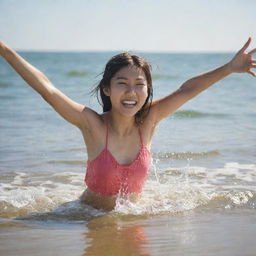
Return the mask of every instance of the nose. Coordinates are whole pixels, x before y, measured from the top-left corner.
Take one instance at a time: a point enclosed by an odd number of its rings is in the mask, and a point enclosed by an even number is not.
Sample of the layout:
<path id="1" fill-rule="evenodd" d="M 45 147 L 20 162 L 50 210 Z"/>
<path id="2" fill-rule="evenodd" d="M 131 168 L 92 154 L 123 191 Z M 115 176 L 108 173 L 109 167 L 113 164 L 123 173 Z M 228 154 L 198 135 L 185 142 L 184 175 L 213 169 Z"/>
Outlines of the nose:
<path id="1" fill-rule="evenodd" d="M 135 93 L 135 87 L 131 85 L 128 85 L 126 88 L 126 93 L 132 93 L 130 94 Z"/>

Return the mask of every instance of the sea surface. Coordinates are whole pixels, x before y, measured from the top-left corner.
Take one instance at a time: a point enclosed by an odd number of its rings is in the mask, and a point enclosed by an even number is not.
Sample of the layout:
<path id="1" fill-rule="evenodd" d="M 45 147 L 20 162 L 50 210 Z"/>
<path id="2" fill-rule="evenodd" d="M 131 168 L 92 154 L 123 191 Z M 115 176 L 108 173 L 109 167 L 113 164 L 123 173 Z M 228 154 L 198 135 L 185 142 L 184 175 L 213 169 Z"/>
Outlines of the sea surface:
<path id="1" fill-rule="evenodd" d="M 25 83 L 13 69 L 1 58 L 0 63 L 0 255 L 10 256 L 59 255 L 65 256 L 100 255 L 108 256 L 113 255 L 128 256 L 146 255 L 159 256 L 194 255 L 243 256 L 256 255 L 256 115 L 256 79 L 248 74 L 232 74 L 214 85 L 184 105 L 171 116 L 161 122 L 154 136 L 152 145 L 153 163 L 141 198 L 136 204 L 120 199 L 112 212 L 105 212 L 80 204 L 78 198 L 85 188 L 84 179 L 86 168 L 87 154 L 82 135 L 78 129 L 64 120 L 44 100 L 41 96 Z M 55 86 L 72 99 L 101 113 L 102 109 L 95 97 L 91 96 L 90 91 L 99 81 L 106 62 L 118 52 L 18 52 L 21 56 L 45 74 Z M 151 62 L 155 100 L 172 92 L 190 78 L 227 63 L 232 57 L 234 53 L 175 53 L 146 53 L 134 52 Z"/>

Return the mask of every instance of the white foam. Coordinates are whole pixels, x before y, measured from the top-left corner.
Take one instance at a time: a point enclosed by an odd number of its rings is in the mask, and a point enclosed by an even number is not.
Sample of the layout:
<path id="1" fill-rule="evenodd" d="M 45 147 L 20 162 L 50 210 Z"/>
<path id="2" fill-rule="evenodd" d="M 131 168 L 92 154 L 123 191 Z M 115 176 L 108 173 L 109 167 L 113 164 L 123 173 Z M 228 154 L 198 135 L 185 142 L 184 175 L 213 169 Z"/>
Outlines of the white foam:
<path id="1" fill-rule="evenodd" d="M 173 213 L 193 209 L 199 206 L 210 204 L 212 201 L 227 200 L 227 205 L 241 205 L 246 204 L 251 201 L 256 193 L 256 166 L 251 164 L 226 163 L 223 168 L 209 169 L 204 167 L 190 166 L 186 166 L 182 168 L 169 168 L 165 170 L 157 170 L 157 166 L 151 173 L 146 183 L 141 198 L 135 203 L 119 198 L 114 212 L 122 214 L 150 214 Z M 84 173 L 75 173 L 71 172 L 59 173 L 26 173 L 21 173 L 7 174 L 3 179 L 4 183 L 0 183 L 0 217 L 10 216 L 9 217 L 36 212 L 54 211 L 57 207 L 58 211 L 68 212 L 72 207 L 72 212 L 81 210 L 79 204 L 74 204 L 66 205 L 64 208 L 59 205 L 77 200 L 85 188 L 83 181 L 84 177 Z"/>
<path id="2" fill-rule="evenodd" d="M 199 206 L 206 205 L 215 200 L 227 200 L 230 204 L 241 205 L 248 203 L 256 193 L 256 176 L 255 178 L 256 165 L 250 164 L 228 163 L 222 168 L 212 169 L 208 169 L 204 167 L 190 166 L 186 166 L 182 168 L 168 168 L 168 170 L 152 171 L 151 179 L 147 181 L 143 195 L 140 201 L 136 203 L 133 203 L 122 200 L 119 201 L 115 210 L 120 213 L 127 214 L 149 214 L 172 213 L 193 209 Z M 244 183 L 246 182 L 250 182 L 250 184 Z"/>
<path id="3" fill-rule="evenodd" d="M 60 181 L 56 182 L 55 178 L 56 174 L 43 174 L 39 175 L 31 173 L 16 173 L 13 179 L 9 184 L 5 183 L 0 183 L 0 203 L 4 206 L 1 210 L 1 216 L 15 216 L 20 214 L 25 214 L 33 212 L 47 211 L 51 210 L 59 205 L 68 201 L 76 200 L 80 195 L 84 188 L 83 184 L 77 185 L 66 183 Z M 77 180 L 77 175 L 82 180 L 81 174 L 73 173 L 72 174 Z M 70 173 L 65 175 L 61 174 L 68 180 Z"/>

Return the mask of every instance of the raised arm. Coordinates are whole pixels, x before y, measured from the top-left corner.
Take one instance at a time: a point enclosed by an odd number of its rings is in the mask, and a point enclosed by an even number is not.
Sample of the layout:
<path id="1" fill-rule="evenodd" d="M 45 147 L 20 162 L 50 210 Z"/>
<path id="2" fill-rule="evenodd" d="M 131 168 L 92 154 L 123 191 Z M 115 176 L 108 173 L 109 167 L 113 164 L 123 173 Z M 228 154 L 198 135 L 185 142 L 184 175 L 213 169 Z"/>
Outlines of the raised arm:
<path id="1" fill-rule="evenodd" d="M 93 114 L 91 109 L 87 108 L 84 106 L 75 102 L 65 95 L 53 85 L 47 77 L 40 71 L 30 64 L 25 60 L 16 52 L 5 44 L 4 42 L 0 41 L 0 54 L 16 71 L 24 80 L 30 86 L 36 91 L 66 120 L 79 128 L 88 125 L 88 115 Z"/>
<path id="2" fill-rule="evenodd" d="M 183 83 L 180 88 L 179 88 L 171 94 L 165 97 L 160 99 L 153 102 L 150 112 L 153 119 L 157 124 L 158 122 L 172 113 L 185 103 L 218 81 L 231 74 L 232 73 L 249 73 L 255 77 L 256 73 L 249 69 L 256 67 L 256 60 L 252 60 L 252 54 L 256 52 L 256 48 L 247 53 L 244 52 L 248 47 L 251 41 L 250 37 L 245 44 L 236 54 L 231 61 L 224 65 L 208 72 L 201 74 L 190 79 Z"/>

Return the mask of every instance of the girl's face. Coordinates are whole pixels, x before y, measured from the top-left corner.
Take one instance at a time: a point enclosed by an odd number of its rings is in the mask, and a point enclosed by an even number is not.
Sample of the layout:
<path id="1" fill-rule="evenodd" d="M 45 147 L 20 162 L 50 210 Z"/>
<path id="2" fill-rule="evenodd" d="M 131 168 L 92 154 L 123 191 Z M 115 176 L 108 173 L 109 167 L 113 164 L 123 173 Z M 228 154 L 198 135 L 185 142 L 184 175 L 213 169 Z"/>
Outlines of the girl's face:
<path id="1" fill-rule="evenodd" d="M 146 100 L 148 95 L 147 91 L 148 87 L 146 77 L 143 70 L 139 68 L 132 66 L 128 66 L 119 70 L 112 78 L 110 82 L 110 87 L 104 89 L 104 93 L 109 96 L 112 104 L 112 110 L 117 111 L 121 114 L 130 116 L 134 116 L 143 106 Z"/>

